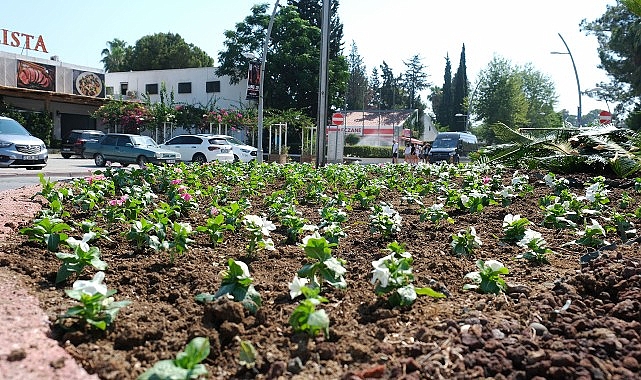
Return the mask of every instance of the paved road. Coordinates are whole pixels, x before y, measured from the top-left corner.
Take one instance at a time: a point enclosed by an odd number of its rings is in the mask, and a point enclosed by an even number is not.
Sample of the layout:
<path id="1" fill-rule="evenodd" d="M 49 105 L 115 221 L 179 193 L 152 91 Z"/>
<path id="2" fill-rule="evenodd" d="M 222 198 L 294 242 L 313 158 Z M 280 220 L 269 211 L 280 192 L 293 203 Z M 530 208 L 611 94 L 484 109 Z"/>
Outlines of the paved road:
<path id="1" fill-rule="evenodd" d="M 27 170 L 23 168 L 0 168 L 0 191 L 18 188 L 39 183 L 39 174 L 43 173 L 48 180 L 56 181 L 85 176 L 89 175 L 91 171 L 98 169 L 95 165 L 92 159 L 86 159 L 76 158 L 64 159 L 58 154 L 50 154 L 47 166 L 41 170 Z"/>

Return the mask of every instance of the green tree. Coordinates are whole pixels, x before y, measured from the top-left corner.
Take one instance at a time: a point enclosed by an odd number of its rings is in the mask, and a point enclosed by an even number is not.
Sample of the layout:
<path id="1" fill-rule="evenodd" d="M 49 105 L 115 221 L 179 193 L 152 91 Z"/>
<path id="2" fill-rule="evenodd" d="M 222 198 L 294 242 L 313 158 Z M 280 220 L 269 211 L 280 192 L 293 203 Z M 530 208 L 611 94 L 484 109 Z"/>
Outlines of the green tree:
<path id="1" fill-rule="evenodd" d="M 440 102 L 435 110 L 436 114 L 436 120 L 440 125 L 449 127 L 452 123 L 454 113 L 452 105 L 452 84 L 451 63 L 448 54 L 445 59 L 446 61 L 444 77 L 444 83 L 442 89 L 441 101 Z"/>
<path id="2" fill-rule="evenodd" d="M 536 70 L 530 62 L 518 70 L 523 80 L 523 89 L 528 105 L 526 116 L 527 121 L 526 125 L 530 127 L 545 128 L 558 127 L 562 126 L 562 120 L 560 114 L 554 111 L 554 106 L 558 98 L 553 81 L 547 76 Z"/>
<path id="3" fill-rule="evenodd" d="M 279 109 L 302 109 L 309 116 L 317 115 L 318 99 L 318 79 L 321 30 L 300 16 L 298 8 L 294 6 L 287 6 L 281 8 L 276 14 L 268 48 L 264 86 L 264 106 Z M 260 56 L 270 15 L 266 14 L 267 4 L 252 6 L 252 14 L 246 17 L 244 21 L 236 24 L 236 29 L 225 31 L 225 50 L 219 53 L 219 65 L 216 75 L 228 75 L 232 85 L 246 78 L 247 68 L 250 58 L 245 57 L 243 53 L 251 53 L 256 56 Z M 348 76 L 347 60 L 340 54 L 333 58 L 330 50 L 328 102 L 330 106 L 339 107 L 344 103 L 344 97 Z"/>
<path id="4" fill-rule="evenodd" d="M 134 71 L 153 70 L 186 68 L 205 67 L 212 67 L 215 61 L 199 48 L 191 44 L 186 43 L 180 35 L 169 33 L 158 33 L 153 35 L 145 36 L 137 41 L 131 54 L 130 65 L 129 69 Z"/>
<path id="5" fill-rule="evenodd" d="M 403 75 L 403 88 L 408 93 L 407 108 L 410 109 L 418 108 L 418 105 L 421 101 L 417 94 L 429 86 L 428 75 L 425 71 L 425 67 L 422 63 L 419 55 L 414 55 L 409 61 L 405 62 L 406 70 Z"/>
<path id="6" fill-rule="evenodd" d="M 377 67 L 374 67 L 371 73 L 369 82 L 370 84 L 369 88 L 372 95 L 370 100 L 369 107 L 375 109 L 381 109 L 381 88 L 380 79 Z"/>
<path id="7" fill-rule="evenodd" d="M 527 115 L 528 103 L 523 88 L 523 79 L 519 72 L 518 67 L 513 66 L 508 60 L 495 56 L 485 69 L 481 70 L 479 78 L 478 94 L 475 98 L 473 107 L 478 118 L 482 119 L 484 126 L 478 131 L 482 138 L 489 144 L 497 143 L 495 135 L 491 128 L 492 124 L 503 123 L 514 129 L 527 125 Z"/>
<path id="8" fill-rule="evenodd" d="M 132 51 L 132 47 L 128 46 L 126 42 L 117 38 L 112 41 L 107 42 L 108 47 L 102 50 L 101 55 L 104 56 L 101 60 L 104 66 L 105 71 L 110 72 L 117 72 L 126 71 L 128 61 Z"/>
<path id="9" fill-rule="evenodd" d="M 469 85 L 466 72 L 466 68 L 465 45 L 463 44 L 462 50 L 460 56 L 459 66 L 453 80 L 452 105 L 452 117 L 450 127 L 450 131 L 462 131 L 466 129 L 467 116 L 459 117 L 455 115 L 467 115 L 467 112 L 465 104 L 469 89 Z"/>
<path id="10" fill-rule="evenodd" d="M 406 98 L 404 94 L 403 89 L 399 84 L 402 83 L 402 76 L 396 77 L 395 76 L 392 69 L 384 60 L 380 67 L 381 71 L 380 102 L 380 109 L 385 109 L 387 110 L 405 108 Z"/>
<path id="11" fill-rule="evenodd" d="M 641 105 L 638 99 L 641 95 L 641 46 L 639 37 L 641 33 L 641 18 L 633 12 L 638 1 L 627 1 L 629 8 L 620 3 L 607 6 L 606 11 L 601 17 L 589 23 L 586 19 L 581 22 L 581 30 L 596 36 L 599 44 L 598 51 L 602 68 L 607 71 L 611 79 L 611 83 L 601 83 L 597 85 L 605 90 L 593 93 L 601 99 L 614 102 L 620 102 L 615 111 L 620 113 L 627 109 L 634 109 L 634 112 L 641 112 Z M 632 117 L 627 120 L 628 127 L 635 129 L 641 128 L 641 124 L 636 123 L 641 119 L 637 117 Z"/>
<path id="12" fill-rule="evenodd" d="M 352 42 L 350 53 L 348 58 L 349 72 L 349 79 L 347 89 L 347 94 L 345 102 L 348 109 L 354 110 L 361 109 L 365 109 L 365 105 L 369 104 L 371 96 L 366 72 L 366 68 L 356 46 L 355 42 Z"/>

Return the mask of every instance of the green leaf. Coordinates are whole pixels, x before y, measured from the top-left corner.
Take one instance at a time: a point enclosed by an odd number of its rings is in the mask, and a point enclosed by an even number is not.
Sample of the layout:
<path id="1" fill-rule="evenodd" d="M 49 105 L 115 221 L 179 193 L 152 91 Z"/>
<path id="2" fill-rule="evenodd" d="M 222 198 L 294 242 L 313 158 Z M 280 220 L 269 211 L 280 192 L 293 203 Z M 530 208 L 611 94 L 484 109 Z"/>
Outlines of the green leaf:
<path id="1" fill-rule="evenodd" d="M 446 298 L 445 294 L 436 291 L 429 287 L 426 287 L 422 288 L 415 288 L 415 290 L 416 294 L 421 295 L 426 295 L 430 297 L 437 298 Z"/>
<path id="2" fill-rule="evenodd" d="M 257 351 L 256 350 L 250 341 L 241 341 L 240 346 L 239 363 L 247 368 L 251 368 L 255 366 L 256 362 Z"/>
<path id="3" fill-rule="evenodd" d="M 209 355 L 210 351 L 210 344 L 208 338 L 196 337 L 189 342 L 184 351 L 178 354 L 174 363 L 181 368 L 192 369 Z"/>

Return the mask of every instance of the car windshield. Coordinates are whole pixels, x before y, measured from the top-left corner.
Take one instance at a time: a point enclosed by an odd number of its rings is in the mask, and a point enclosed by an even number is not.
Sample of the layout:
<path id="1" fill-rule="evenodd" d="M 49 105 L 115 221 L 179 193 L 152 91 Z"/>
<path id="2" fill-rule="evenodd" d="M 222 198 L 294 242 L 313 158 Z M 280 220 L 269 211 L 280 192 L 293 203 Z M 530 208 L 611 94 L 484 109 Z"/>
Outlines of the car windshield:
<path id="1" fill-rule="evenodd" d="M 16 121 L 12 119 L 0 119 L 0 135 L 20 135 L 29 136 L 30 134 L 25 128 Z"/>
<path id="2" fill-rule="evenodd" d="M 230 136 L 225 138 L 230 144 L 239 145 L 245 145 L 244 143 L 237 139 L 233 137 Z"/>
<path id="3" fill-rule="evenodd" d="M 458 139 L 448 138 L 443 138 L 441 139 L 437 139 L 433 142 L 432 147 L 433 148 L 456 148 L 458 143 Z"/>
<path id="4" fill-rule="evenodd" d="M 132 139 L 134 143 L 135 146 L 150 147 L 158 147 L 158 146 L 154 140 L 150 137 L 146 136 L 133 136 Z"/>

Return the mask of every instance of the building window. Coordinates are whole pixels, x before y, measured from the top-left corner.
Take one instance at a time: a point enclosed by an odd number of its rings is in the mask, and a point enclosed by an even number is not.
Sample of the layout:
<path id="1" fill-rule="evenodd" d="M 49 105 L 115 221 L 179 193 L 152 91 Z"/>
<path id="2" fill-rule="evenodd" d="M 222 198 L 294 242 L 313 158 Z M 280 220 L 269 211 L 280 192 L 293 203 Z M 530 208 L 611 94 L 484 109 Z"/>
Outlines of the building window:
<path id="1" fill-rule="evenodd" d="M 112 86 L 107 86 L 106 89 L 106 95 L 111 96 L 114 94 L 114 87 Z"/>
<path id="2" fill-rule="evenodd" d="M 121 82 L 120 85 L 120 94 L 122 95 L 126 95 L 128 90 L 128 83 L 126 82 Z"/>
<path id="3" fill-rule="evenodd" d="M 220 91 L 220 81 L 207 81 L 206 84 L 206 93 L 219 93 Z"/>
<path id="4" fill-rule="evenodd" d="M 183 83 L 178 83 L 178 93 L 191 93 L 192 91 L 191 86 L 191 82 L 181 82 Z"/>
<path id="5" fill-rule="evenodd" d="M 151 95 L 154 94 L 158 94 L 158 84 L 156 83 L 152 84 L 147 84 L 145 85 L 145 89 L 146 93 Z"/>

